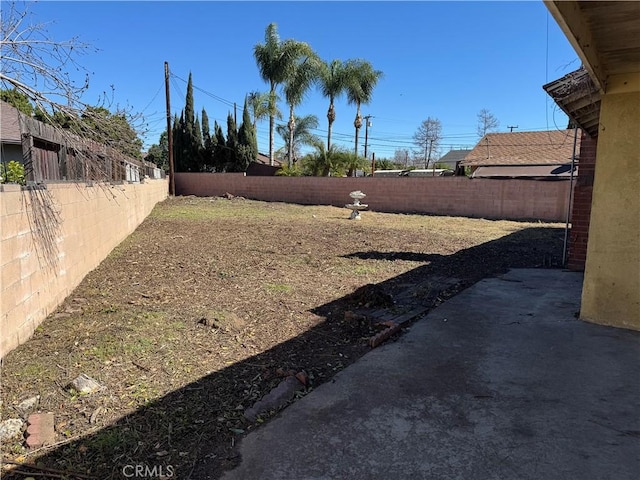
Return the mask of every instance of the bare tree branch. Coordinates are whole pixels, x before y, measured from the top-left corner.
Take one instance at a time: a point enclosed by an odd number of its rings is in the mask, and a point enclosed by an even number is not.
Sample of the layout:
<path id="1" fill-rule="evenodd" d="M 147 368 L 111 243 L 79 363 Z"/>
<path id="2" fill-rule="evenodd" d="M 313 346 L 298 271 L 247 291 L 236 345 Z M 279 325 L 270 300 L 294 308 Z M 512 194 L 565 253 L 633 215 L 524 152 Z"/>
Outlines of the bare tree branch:
<path id="1" fill-rule="evenodd" d="M 33 21 L 26 2 L 3 3 L 0 33 L 0 60 L 2 64 L 0 75 L 0 87 L 6 90 L 13 90 L 27 97 L 35 107 L 37 116 L 55 129 L 61 138 L 67 138 L 70 143 L 78 142 L 76 136 L 90 139 L 109 146 L 134 157 L 139 156 L 141 144 L 138 136 L 143 134 L 144 120 L 141 115 L 133 114 L 130 109 L 114 105 L 114 88 L 98 96 L 97 104 L 92 106 L 83 100 L 83 96 L 88 92 L 91 73 L 78 62 L 79 57 L 99 50 L 75 37 L 65 40 L 53 39 L 47 30 L 47 24 Z M 73 80 L 79 71 L 81 77 L 80 81 Z"/>
<path id="2" fill-rule="evenodd" d="M 442 125 L 439 119 L 430 117 L 423 121 L 413 136 L 414 143 L 419 150 L 424 154 L 423 158 L 425 167 L 426 169 L 431 161 L 433 153 L 438 149 L 442 136 Z"/>
<path id="3" fill-rule="evenodd" d="M 478 120 L 477 133 L 480 138 L 484 137 L 488 133 L 494 131 L 499 127 L 499 121 L 488 109 L 484 108 L 480 110 L 477 116 Z"/>

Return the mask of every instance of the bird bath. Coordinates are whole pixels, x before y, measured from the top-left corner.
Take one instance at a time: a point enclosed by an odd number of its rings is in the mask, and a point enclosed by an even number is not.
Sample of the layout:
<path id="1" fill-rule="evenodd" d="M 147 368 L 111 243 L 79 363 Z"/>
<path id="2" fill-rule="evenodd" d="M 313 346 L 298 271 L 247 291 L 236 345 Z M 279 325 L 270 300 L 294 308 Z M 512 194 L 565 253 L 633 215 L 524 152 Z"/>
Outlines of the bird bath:
<path id="1" fill-rule="evenodd" d="M 361 204 L 360 200 L 367 196 L 359 190 L 351 192 L 349 196 L 353 199 L 353 204 L 346 204 L 345 207 L 352 210 L 352 212 L 349 218 L 353 220 L 361 220 L 360 211 L 368 208 L 368 204 Z"/>

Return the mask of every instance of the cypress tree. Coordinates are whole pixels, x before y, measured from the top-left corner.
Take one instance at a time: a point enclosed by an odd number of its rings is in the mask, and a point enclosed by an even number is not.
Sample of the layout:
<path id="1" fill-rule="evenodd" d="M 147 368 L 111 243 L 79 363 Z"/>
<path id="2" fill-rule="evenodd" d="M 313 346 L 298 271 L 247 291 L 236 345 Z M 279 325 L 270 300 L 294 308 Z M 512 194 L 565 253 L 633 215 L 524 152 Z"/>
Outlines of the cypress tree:
<path id="1" fill-rule="evenodd" d="M 174 114 L 172 125 L 172 136 L 173 142 L 172 149 L 173 147 L 174 167 L 177 172 L 178 171 L 177 164 L 177 155 L 178 129 L 179 119 L 177 115 L 178 114 Z"/>
<path id="2" fill-rule="evenodd" d="M 197 149 L 201 149 L 203 146 L 203 134 L 200 123 L 200 119 L 197 115 L 195 120 L 194 139 L 194 147 Z"/>
<path id="3" fill-rule="evenodd" d="M 216 120 L 214 126 L 215 137 L 214 148 L 213 163 L 215 170 L 219 172 L 224 171 L 226 158 L 226 141 L 222 130 Z"/>
<path id="4" fill-rule="evenodd" d="M 229 172 L 238 172 L 238 133 L 235 121 L 230 111 L 227 118 L 227 137 L 225 153 L 226 153 L 225 169 Z"/>
<path id="5" fill-rule="evenodd" d="M 198 159 L 199 153 L 199 149 L 196 134 L 196 120 L 194 106 L 193 85 L 191 71 L 188 80 L 185 104 L 185 108 L 183 114 L 183 138 L 182 151 L 184 156 L 182 160 L 184 171 L 199 171 L 199 163 Z"/>
<path id="6" fill-rule="evenodd" d="M 184 120 L 189 134 L 192 135 L 195 122 L 195 118 L 194 103 L 193 93 L 192 74 L 189 74 L 187 89 L 186 98 L 186 103 L 184 113 Z"/>
<path id="7" fill-rule="evenodd" d="M 238 133 L 238 141 L 239 143 L 237 159 L 237 165 L 238 171 L 245 171 L 251 162 L 256 160 L 257 156 L 257 141 L 254 127 L 252 123 L 246 97 L 245 99 L 243 113 L 243 120 Z"/>
<path id="8" fill-rule="evenodd" d="M 178 119 L 177 115 L 174 119 L 174 129 L 173 133 L 174 143 L 173 141 L 174 149 L 174 162 L 176 171 L 181 172 L 189 171 L 188 159 L 188 144 L 187 142 L 188 138 L 185 131 L 184 110 Z"/>
<path id="9" fill-rule="evenodd" d="M 195 119 L 194 130 L 194 134 L 192 148 L 192 171 L 204 171 L 203 158 L 203 152 L 204 148 L 203 143 L 203 137 L 199 119 L 197 115 Z"/>
<path id="10" fill-rule="evenodd" d="M 210 129 L 208 116 L 204 108 L 202 110 L 202 126 L 203 146 L 203 150 L 202 161 L 205 171 L 212 171 L 214 168 L 213 158 L 214 154 L 214 142 L 215 136 L 212 140 Z"/>

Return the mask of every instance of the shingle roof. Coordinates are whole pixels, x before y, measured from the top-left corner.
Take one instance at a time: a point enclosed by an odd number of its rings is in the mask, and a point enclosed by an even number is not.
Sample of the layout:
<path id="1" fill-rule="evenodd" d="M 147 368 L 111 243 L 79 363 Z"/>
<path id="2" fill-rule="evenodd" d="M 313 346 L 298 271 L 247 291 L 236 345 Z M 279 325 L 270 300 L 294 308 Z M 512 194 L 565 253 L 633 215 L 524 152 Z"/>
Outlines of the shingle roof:
<path id="1" fill-rule="evenodd" d="M 18 110 L 11 105 L 3 101 L 0 101 L 0 140 L 4 143 L 21 143 L 21 137 Z"/>
<path id="2" fill-rule="evenodd" d="M 270 165 L 270 159 L 268 155 L 258 152 L 256 159 L 256 162 L 262 164 L 266 165 Z M 277 166 L 281 166 L 282 162 L 276 159 L 274 159 L 274 165 Z"/>
<path id="3" fill-rule="evenodd" d="M 438 160 L 438 163 L 450 163 L 454 164 L 465 159 L 468 154 L 473 150 L 470 149 L 460 149 L 456 150 L 451 150 Z"/>
<path id="4" fill-rule="evenodd" d="M 492 133 L 486 134 L 460 164 L 467 166 L 494 165 L 558 165 L 572 162 L 574 130 L 554 130 L 552 131 Z M 576 151 L 579 151 L 580 135 L 578 141 Z"/>
<path id="5" fill-rule="evenodd" d="M 566 114 L 570 118 L 583 129 L 592 137 L 598 136 L 599 119 L 601 100 L 598 89 L 584 67 L 582 67 L 577 70 L 566 75 L 559 79 L 544 85 L 543 88 Z"/>

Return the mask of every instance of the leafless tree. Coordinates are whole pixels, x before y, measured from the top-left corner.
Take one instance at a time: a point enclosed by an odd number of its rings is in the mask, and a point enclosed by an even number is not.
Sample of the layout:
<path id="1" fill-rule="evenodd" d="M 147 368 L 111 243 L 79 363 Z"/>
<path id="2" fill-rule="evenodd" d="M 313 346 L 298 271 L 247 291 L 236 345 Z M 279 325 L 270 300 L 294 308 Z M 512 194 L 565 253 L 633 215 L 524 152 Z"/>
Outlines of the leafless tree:
<path id="1" fill-rule="evenodd" d="M 15 90 L 29 99 L 40 117 L 55 128 L 62 137 L 67 137 L 71 134 L 97 139 L 106 131 L 112 131 L 115 139 L 119 134 L 114 129 L 122 128 L 134 130 L 139 136 L 144 128 L 142 115 L 132 114 L 131 109 L 113 105 L 114 87 L 111 85 L 111 93 L 103 92 L 94 105 L 87 104 L 82 98 L 89 88 L 90 72 L 78 62 L 80 56 L 99 51 L 75 36 L 65 40 L 54 39 L 47 30 L 47 23 L 36 22 L 28 8 L 28 2 L 3 2 L 0 30 L 0 55 L 2 66 L 0 73 L 0 86 L 7 90 Z M 71 73 L 80 72 L 81 80 L 75 82 Z M 112 111 L 112 115 L 104 115 L 104 108 Z M 130 132 L 126 133 L 122 138 L 131 138 Z M 60 123 L 65 123 L 65 128 L 60 128 Z M 114 117 L 119 121 L 113 122 Z"/>
<path id="2" fill-rule="evenodd" d="M 394 158 L 393 160 L 395 164 L 404 166 L 405 168 L 411 164 L 410 153 L 409 149 L 404 148 L 400 148 L 395 150 L 394 154 Z"/>
<path id="3" fill-rule="evenodd" d="M 499 126 L 499 122 L 497 118 L 487 109 L 483 107 L 477 115 L 478 120 L 477 133 L 480 138 L 484 137 L 487 133 L 495 131 Z"/>
<path id="4" fill-rule="evenodd" d="M 413 136 L 414 145 L 424 153 L 424 157 L 423 157 L 425 168 L 427 168 L 431 160 L 432 153 L 437 150 L 442 136 L 442 123 L 436 118 L 429 117 L 422 122 Z"/>
<path id="5" fill-rule="evenodd" d="M 68 70 L 73 69 L 80 71 L 85 70 L 76 62 L 76 57 L 90 50 L 90 46 L 82 42 L 76 37 L 61 41 L 54 40 L 49 35 L 45 23 L 31 23 L 31 13 L 25 7 L 21 10 L 17 3 L 13 2 L 3 8 L 0 47 L 3 67 L 0 76 L 4 88 L 14 88 L 28 96 L 37 108 L 48 111 L 53 107 L 58 111 L 71 115 L 77 115 L 84 105 L 79 99 L 89 86 L 89 72 L 85 72 L 84 82 L 78 86 L 71 78 Z"/>

